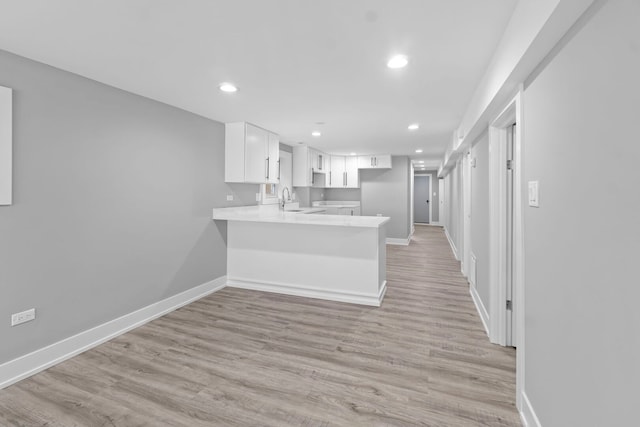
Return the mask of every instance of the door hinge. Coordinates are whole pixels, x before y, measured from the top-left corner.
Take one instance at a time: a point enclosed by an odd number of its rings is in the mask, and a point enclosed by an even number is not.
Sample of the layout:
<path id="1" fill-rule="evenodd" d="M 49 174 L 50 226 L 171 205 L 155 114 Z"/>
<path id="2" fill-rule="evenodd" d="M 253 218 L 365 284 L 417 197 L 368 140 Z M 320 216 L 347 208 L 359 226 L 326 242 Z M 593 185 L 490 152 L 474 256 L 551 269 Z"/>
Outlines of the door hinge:
<path id="1" fill-rule="evenodd" d="M 507 160 L 507 170 L 512 170 L 513 168 L 513 160 Z"/>
<path id="2" fill-rule="evenodd" d="M 512 310 L 512 302 L 511 300 L 507 300 L 506 303 L 506 309 L 508 310 Z"/>

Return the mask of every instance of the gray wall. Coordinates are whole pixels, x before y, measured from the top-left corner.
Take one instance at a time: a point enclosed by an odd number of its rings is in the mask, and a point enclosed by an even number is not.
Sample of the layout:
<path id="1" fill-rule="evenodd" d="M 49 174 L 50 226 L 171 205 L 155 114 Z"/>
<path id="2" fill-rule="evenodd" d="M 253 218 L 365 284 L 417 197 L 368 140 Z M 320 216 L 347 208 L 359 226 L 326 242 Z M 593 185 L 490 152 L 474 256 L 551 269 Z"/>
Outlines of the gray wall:
<path id="1" fill-rule="evenodd" d="M 279 150 L 291 153 L 293 153 L 293 151 L 292 146 L 282 143 L 280 143 L 279 146 Z"/>
<path id="2" fill-rule="evenodd" d="M 296 199 L 299 203 L 301 207 L 306 207 L 311 206 L 312 202 L 317 201 L 325 200 L 325 189 L 321 188 L 299 187 L 294 187 L 294 191 L 296 195 Z"/>
<path id="3" fill-rule="evenodd" d="M 38 63 L 0 51 L 0 84 L 14 89 L 14 205 L 0 208 L 0 364 L 7 361 L 170 296 L 224 275 L 226 271 L 226 224 L 211 221 L 212 207 L 255 203 L 256 186 L 227 186 L 224 182 L 224 129 L 222 124 Z M 34 307 L 37 311 L 37 320 L 13 328 L 9 326 L 10 314 Z M 227 204 L 225 195 L 232 193 L 239 198 Z"/>
<path id="4" fill-rule="evenodd" d="M 540 208 L 524 207 L 525 233 L 526 308 L 525 339 L 525 391 L 544 427 L 565 426 L 627 426 L 637 423 L 638 385 L 640 381 L 640 291 L 637 269 L 640 246 L 639 196 L 640 170 L 637 165 L 640 153 L 635 126 L 640 115 L 640 24 L 640 3 L 636 0 L 613 0 L 605 3 L 601 10 L 570 40 L 526 88 L 524 98 L 524 182 L 538 179 L 540 187 Z M 595 169 L 602 171 L 597 177 L 590 176 Z"/>
<path id="5" fill-rule="evenodd" d="M 437 177 L 437 171 L 416 171 L 414 175 L 429 175 L 431 178 L 431 182 L 432 190 L 430 196 L 430 202 L 432 210 L 432 214 L 430 222 L 440 222 L 439 213 L 440 200 L 439 187 L 439 181 Z"/>
<path id="6" fill-rule="evenodd" d="M 486 309 L 490 313 L 489 254 L 489 144 L 488 131 L 485 131 L 474 144 L 470 150 L 471 158 L 476 160 L 476 166 L 471 168 L 471 218 L 470 222 L 471 242 L 471 253 L 476 256 L 476 289 Z"/>
<path id="7" fill-rule="evenodd" d="M 392 169 L 366 169 L 360 170 L 361 188 L 361 214 L 373 216 L 379 214 L 392 218 L 387 226 L 387 237 L 405 239 L 409 236 L 411 228 L 410 219 L 410 181 L 411 175 L 409 158 L 405 156 L 392 156 Z"/>
<path id="8" fill-rule="evenodd" d="M 333 188 L 331 189 L 326 189 L 325 194 L 325 200 L 336 201 L 361 201 L 361 189 L 339 189 Z M 363 170 L 360 170 L 360 174 L 362 175 Z"/>

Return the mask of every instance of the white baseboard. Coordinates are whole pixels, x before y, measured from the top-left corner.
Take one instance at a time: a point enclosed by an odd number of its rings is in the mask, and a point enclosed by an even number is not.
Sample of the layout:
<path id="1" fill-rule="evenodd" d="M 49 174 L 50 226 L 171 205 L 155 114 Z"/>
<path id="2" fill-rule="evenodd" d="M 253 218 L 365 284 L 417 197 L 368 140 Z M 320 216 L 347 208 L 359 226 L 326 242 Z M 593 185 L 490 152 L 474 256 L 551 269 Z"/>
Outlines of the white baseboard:
<path id="1" fill-rule="evenodd" d="M 226 275 L 198 286 L 102 324 L 0 365 L 0 389 L 26 378 L 94 347 L 168 313 L 225 287 L 226 281 Z"/>
<path id="2" fill-rule="evenodd" d="M 409 237 L 404 239 L 402 238 L 391 238 L 387 237 L 386 240 L 386 244 L 395 245 L 402 245 L 406 246 L 410 244 L 411 235 Z"/>
<path id="3" fill-rule="evenodd" d="M 477 310 L 479 314 L 486 332 L 487 336 L 490 336 L 489 327 L 488 328 L 489 322 L 489 315 L 478 293 L 476 288 L 474 286 L 470 286 L 470 293 Z"/>
<path id="4" fill-rule="evenodd" d="M 449 242 L 451 248 L 454 255 L 455 259 L 459 261 L 460 259 L 457 252 L 457 249 L 450 236 L 446 227 L 444 227 L 445 234 Z"/>
<path id="5" fill-rule="evenodd" d="M 540 427 L 542 426 L 525 392 L 523 390 L 522 395 L 522 407 L 520 412 L 520 416 L 524 427 Z"/>
<path id="6" fill-rule="evenodd" d="M 437 222 L 431 222 L 430 225 L 433 226 L 442 226 L 440 222 L 436 221 Z"/>
<path id="7" fill-rule="evenodd" d="M 386 290 L 386 279 L 384 282 L 378 294 L 379 295 L 356 294 L 337 291 L 331 291 L 324 289 L 305 286 L 295 286 L 286 284 L 267 282 L 257 282 L 249 280 L 239 279 L 227 279 L 227 286 L 231 287 L 283 294 L 313 298 L 343 302 L 373 306 L 380 306 Z"/>

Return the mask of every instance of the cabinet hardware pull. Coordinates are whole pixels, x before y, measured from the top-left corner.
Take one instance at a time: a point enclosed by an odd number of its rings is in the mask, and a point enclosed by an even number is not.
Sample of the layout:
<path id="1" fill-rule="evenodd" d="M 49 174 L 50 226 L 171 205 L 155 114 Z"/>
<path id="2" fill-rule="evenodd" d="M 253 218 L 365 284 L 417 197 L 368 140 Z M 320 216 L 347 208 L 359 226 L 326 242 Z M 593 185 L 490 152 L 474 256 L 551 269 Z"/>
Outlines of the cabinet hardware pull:
<path id="1" fill-rule="evenodd" d="M 314 183 L 314 168 L 311 168 L 311 179 L 312 177 L 311 182 L 313 186 Z"/>
<path id="2" fill-rule="evenodd" d="M 374 160 L 374 159 L 372 156 L 370 159 L 371 166 L 375 165 L 373 164 Z"/>
<path id="3" fill-rule="evenodd" d="M 269 179 L 270 172 L 269 169 L 269 157 L 267 157 L 266 160 L 266 178 Z"/>

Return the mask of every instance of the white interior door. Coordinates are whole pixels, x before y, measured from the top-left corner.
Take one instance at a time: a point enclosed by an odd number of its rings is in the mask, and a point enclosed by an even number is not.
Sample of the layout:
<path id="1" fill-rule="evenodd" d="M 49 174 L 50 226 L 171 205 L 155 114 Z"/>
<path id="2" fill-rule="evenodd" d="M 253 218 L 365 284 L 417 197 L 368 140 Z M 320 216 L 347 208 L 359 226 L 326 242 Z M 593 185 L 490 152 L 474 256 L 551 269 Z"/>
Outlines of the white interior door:
<path id="1" fill-rule="evenodd" d="M 414 179 L 414 222 L 426 224 L 430 223 L 429 206 L 430 201 L 429 196 L 430 195 L 429 184 L 430 176 L 426 175 L 416 175 Z"/>

